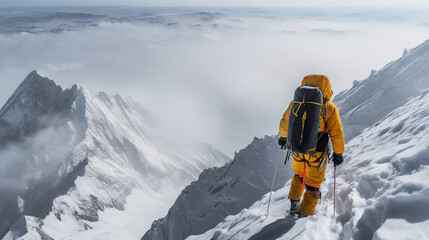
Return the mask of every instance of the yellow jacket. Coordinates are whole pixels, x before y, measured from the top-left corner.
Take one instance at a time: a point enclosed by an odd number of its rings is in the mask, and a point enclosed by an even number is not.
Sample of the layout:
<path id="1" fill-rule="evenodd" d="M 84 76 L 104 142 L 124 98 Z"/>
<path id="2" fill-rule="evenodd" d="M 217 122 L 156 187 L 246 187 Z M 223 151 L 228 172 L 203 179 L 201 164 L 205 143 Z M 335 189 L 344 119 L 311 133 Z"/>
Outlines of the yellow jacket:
<path id="1" fill-rule="evenodd" d="M 338 110 L 334 103 L 331 102 L 330 99 L 333 93 L 332 92 L 330 83 L 328 77 L 324 75 L 307 75 L 303 80 L 301 85 L 307 84 L 310 86 L 319 87 L 324 94 L 324 106 L 322 109 L 322 113 L 323 117 L 320 118 L 320 132 L 327 132 L 332 141 L 334 153 L 340 154 L 344 152 L 344 136 L 341 122 Z M 279 131 L 281 137 L 287 137 L 289 115 L 291 110 L 292 102 L 291 102 L 288 107 L 283 116 L 280 122 Z"/>

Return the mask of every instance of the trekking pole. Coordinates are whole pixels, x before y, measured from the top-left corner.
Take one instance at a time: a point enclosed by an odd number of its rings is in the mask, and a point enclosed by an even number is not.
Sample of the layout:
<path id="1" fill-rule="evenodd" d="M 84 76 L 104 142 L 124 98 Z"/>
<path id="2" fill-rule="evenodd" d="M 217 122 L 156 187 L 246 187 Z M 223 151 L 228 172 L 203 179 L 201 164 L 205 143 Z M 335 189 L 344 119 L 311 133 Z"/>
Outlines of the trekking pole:
<path id="1" fill-rule="evenodd" d="M 335 219 L 335 206 L 336 190 L 336 166 L 334 166 L 334 187 L 333 202 L 333 213 Z"/>
<path id="2" fill-rule="evenodd" d="M 272 186 L 271 187 L 269 199 L 267 209 L 267 213 L 266 217 L 268 217 L 269 210 L 271 197 L 272 195 L 272 191 L 274 186 L 276 174 L 278 169 L 278 167 L 281 157 L 281 149 L 279 155 L 275 170 L 272 182 Z"/>

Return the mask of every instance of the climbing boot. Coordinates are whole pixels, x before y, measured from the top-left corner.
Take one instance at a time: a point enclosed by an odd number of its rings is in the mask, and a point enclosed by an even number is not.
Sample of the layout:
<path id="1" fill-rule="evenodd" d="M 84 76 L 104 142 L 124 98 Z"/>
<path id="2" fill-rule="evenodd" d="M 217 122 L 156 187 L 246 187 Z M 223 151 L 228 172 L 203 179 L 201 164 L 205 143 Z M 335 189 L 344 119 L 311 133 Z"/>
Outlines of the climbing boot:
<path id="1" fill-rule="evenodd" d="M 290 213 L 288 213 L 292 216 L 296 215 L 297 213 L 298 215 L 299 203 L 301 201 L 297 200 L 294 200 L 290 199 L 291 203 L 290 209 Z"/>

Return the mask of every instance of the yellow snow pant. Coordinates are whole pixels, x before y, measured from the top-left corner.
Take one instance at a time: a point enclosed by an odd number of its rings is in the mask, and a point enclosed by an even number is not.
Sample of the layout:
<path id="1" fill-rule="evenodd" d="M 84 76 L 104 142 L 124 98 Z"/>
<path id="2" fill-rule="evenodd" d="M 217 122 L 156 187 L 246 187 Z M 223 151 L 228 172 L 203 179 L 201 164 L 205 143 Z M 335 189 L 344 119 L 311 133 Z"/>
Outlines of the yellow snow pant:
<path id="1" fill-rule="evenodd" d="M 306 216 L 313 215 L 320 196 L 319 188 L 324 179 L 325 172 L 327 164 L 327 159 L 324 161 L 321 160 L 325 159 L 325 152 L 317 152 L 313 156 L 294 153 L 293 162 L 293 170 L 296 175 L 292 179 L 289 195 L 289 199 L 296 200 L 300 200 L 302 195 L 304 191 L 304 186 L 305 184 L 307 189 L 303 199 L 300 205 L 298 212 L 302 215 Z"/>

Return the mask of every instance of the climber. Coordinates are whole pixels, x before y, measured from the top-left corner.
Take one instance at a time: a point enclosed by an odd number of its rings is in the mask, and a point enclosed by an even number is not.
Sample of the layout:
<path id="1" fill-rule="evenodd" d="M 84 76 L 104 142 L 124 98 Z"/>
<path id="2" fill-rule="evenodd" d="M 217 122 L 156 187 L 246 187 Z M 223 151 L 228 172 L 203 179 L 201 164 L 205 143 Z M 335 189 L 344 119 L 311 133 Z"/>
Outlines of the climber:
<path id="1" fill-rule="evenodd" d="M 344 138 L 342 126 L 337 107 L 330 100 L 333 94 L 328 77 L 324 75 L 307 75 L 302 81 L 301 86 L 305 86 L 305 89 L 316 90 L 320 96 L 320 103 L 305 101 L 311 97 L 309 93 L 303 95 L 303 99 L 298 101 L 295 99 L 289 105 L 280 122 L 278 143 L 282 149 L 289 148 L 293 155 L 293 170 L 295 174 L 292 180 L 288 198 L 291 200 L 290 215 L 307 216 L 314 214 L 316 205 L 321 197 L 321 193 L 319 189 L 323 181 L 327 164 L 329 159 L 328 146 L 329 138 L 331 139 L 333 151 L 333 162 L 335 167 L 339 165 L 343 162 L 344 142 Z M 295 146 L 302 143 L 304 135 L 309 138 L 308 133 L 304 134 L 304 128 L 312 118 L 308 116 L 305 109 L 309 109 L 311 104 L 318 105 L 320 110 L 317 110 L 317 116 L 313 118 L 316 123 L 314 133 L 316 134 L 313 141 L 315 145 L 313 149 L 299 149 Z M 299 130 L 299 134 L 292 135 L 289 132 L 289 138 L 295 137 L 300 134 L 300 140 L 295 140 L 295 145 L 293 139 L 288 139 L 288 128 L 292 129 L 291 122 L 295 122 L 295 120 L 299 121 Z M 291 116 L 299 118 L 299 111 L 303 111 L 303 118 L 290 121 Z M 299 205 L 304 189 L 304 185 L 306 189 L 302 202 Z M 309 111 L 308 115 L 312 114 Z"/>

